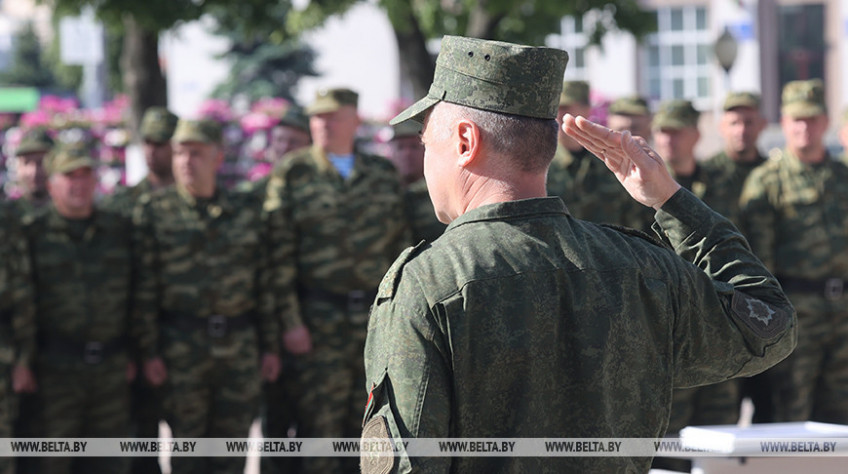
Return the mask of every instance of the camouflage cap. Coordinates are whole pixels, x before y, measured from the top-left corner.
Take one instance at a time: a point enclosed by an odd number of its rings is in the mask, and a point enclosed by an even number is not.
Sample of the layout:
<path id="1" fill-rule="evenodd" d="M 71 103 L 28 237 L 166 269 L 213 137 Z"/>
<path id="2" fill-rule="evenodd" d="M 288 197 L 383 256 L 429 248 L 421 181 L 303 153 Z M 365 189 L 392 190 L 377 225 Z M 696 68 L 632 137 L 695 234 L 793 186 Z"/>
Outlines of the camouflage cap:
<path id="1" fill-rule="evenodd" d="M 358 106 L 358 94 L 352 90 L 344 88 L 337 88 L 333 89 L 322 89 L 317 91 L 315 101 L 306 108 L 306 112 L 309 116 L 318 114 L 333 112 L 346 105 Z"/>
<path id="2" fill-rule="evenodd" d="M 222 127 L 217 121 L 211 120 L 192 120 L 180 119 L 173 134 L 172 141 L 177 143 L 194 142 L 217 144 L 222 144 Z"/>
<path id="3" fill-rule="evenodd" d="M 647 100 L 640 96 L 629 96 L 616 99 L 609 106 L 608 113 L 612 115 L 645 116 L 650 115 L 650 109 Z"/>
<path id="4" fill-rule="evenodd" d="M 406 137 L 418 137 L 422 129 L 422 124 L 415 121 L 403 121 L 392 126 L 392 132 L 390 140 Z"/>
<path id="5" fill-rule="evenodd" d="M 157 143 L 165 143 L 169 141 L 173 135 L 178 121 L 178 117 L 163 107 L 150 107 L 145 112 L 141 122 L 140 131 L 142 138 Z"/>
<path id="6" fill-rule="evenodd" d="M 279 125 L 284 125 L 305 131 L 308 133 L 310 131 L 309 124 L 309 119 L 302 108 L 295 105 L 291 105 L 286 110 L 282 117 L 279 118 Z"/>
<path id="7" fill-rule="evenodd" d="M 25 132 L 18 146 L 15 150 L 15 156 L 32 153 L 43 152 L 48 152 L 54 147 L 54 142 L 45 128 L 40 127 L 38 128 L 31 129 Z"/>
<path id="8" fill-rule="evenodd" d="M 559 106 L 576 105 L 590 105 L 590 87 L 587 81 L 565 81 L 560 95 Z"/>
<path id="9" fill-rule="evenodd" d="M 688 127 L 693 127 L 697 128 L 700 113 L 694 107 L 690 101 L 681 99 L 677 100 L 671 100 L 661 103 L 660 107 L 653 119 L 652 124 L 652 129 L 680 129 Z"/>
<path id="10" fill-rule="evenodd" d="M 389 124 L 394 125 L 407 120 L 423 122 L 426 111 L 441 101 L 489 111 L 546 119 L 556 118 L 559 95 L 562 89 L 562 79 L 568 58 L 566 51 L 542 47 L 534 47 L 481 39 L 452 36 L 444 36 L 437 60 L 434 79 L 427 95 L 392 119 Z"/>
<path id="11" fill-rule="evenodd" d="M 760 97 L 758 94 L 750 92 L 729 92 L 727 95 L 723 105 L 723 110 L 728 111 L 735 108 L 742 107 L 746 107 L 759 110 L 761 101 Z"/>
<path id="12" fill-rule="evenodd" d="M 80 144 L 64 145 L 57 148 L 50 152 L 46 158 L 44 167 L 48 175 L 59 173 L 68 173 L 83 167 L 93 168 L 97 165 L 97 161 L 93 158 L 90 151 L 87 147 Z"/>
<path id="13" fill-rule="evenodd" d="M 782 114 L 794 118 L 802 118 L 828 114 L 825 102 L 823 82 L 819 79 L 813 79 L 802 81 L 790 81 L 784 87 L 782 94 Z"/>

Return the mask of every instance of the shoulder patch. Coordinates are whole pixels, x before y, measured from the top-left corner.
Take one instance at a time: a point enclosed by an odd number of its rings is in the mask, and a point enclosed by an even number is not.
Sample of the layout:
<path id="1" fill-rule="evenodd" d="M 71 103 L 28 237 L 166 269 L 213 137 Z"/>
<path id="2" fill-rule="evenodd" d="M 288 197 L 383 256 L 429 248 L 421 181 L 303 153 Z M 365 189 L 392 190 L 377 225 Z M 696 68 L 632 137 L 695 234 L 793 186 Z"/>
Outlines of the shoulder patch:
<path id="1" fill-rule="evenodd" d="M 670 247 L 658 239 L 640 230 L 635 229 L 623 226 L 611 224 L 599 224 L 600 226 L 612 229 L 616 231 L 643 239 L 656 246 L 668 249 Z"/>
<path id="2" fill-rule="evenodd" d="M 785 329 L 789 316 L 785 311 L 773 308 L 765 302 L 747 295 L 738 291 L 734 291 L 731 303 L 731 310 L 735 317 L 746 325 L 756 335 L 764 339 L 770 339 Z"/>
<path id="3" fill-rule="evenodd" d="M 404 265 L 417 255 L 423 247 L 428 244 L 423 240 L 415 246 L 405 249 L 396 259 L 384 276 L 378 288 L 377 299 L 389 298 L 390 300 L 393 297 L 402 272 Z"/>
<path id="4" fill-rule="evenodd" d="M 364 426 L 361 438 L 362 443 L 368 443 L 372 449 L 362 451 L 360 459 L 360 469 L 363 474 L 388 474 L 394 469 L 394 460 L 393 444 L 389 435 L 389 431 L 387 421 L 384 416 L 377 416 L 373 418 Z"/>

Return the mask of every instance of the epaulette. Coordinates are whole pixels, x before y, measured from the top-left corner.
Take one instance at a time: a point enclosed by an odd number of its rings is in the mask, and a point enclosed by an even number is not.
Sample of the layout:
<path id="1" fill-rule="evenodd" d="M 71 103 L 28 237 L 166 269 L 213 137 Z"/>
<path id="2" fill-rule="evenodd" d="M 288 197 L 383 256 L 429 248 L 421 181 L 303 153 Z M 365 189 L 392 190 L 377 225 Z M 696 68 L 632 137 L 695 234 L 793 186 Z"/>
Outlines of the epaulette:
<path id="1" fill-rule="evenodd" d="M 402 273 L 402 268 L 411 260 L 428 244 L 423 240 L 415 246 L 405 249 L 396 259 L 384 276 L 378 288 L 377 299 L 391 299 L 394 295 Z"/>
<path id="2" fill-rule="evenodd" d="M 666 249 L 670 248 L 669 245 L 643 231 L 623 226 L 611 224 L 600 224 L 600 226 L 605 227 L 632 236 L 640 238 L 652 244 Z"/>

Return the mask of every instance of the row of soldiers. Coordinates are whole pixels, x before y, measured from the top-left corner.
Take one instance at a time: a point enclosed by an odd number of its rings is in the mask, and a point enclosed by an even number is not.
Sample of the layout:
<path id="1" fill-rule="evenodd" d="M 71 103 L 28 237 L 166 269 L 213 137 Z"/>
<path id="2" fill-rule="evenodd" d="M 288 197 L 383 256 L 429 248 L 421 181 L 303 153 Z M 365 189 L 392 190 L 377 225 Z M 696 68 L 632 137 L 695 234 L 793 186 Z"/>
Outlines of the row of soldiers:
<path id="1" fill-rule="evenodd" d="M 82 146 L 54 146 L 42 130 L 26 135 L 18 154 L 41 153 L 45 199 L 37 205 L 29 199 L 2 202 L 2 308 L 9 321 L 3 346 L 9 376 L 3 379 L 1 428 L 7 437 L 158 437 L 160 419 L 168 422 L 174 437 L 244 437 L 263 405 L 265 412 L 264 436 L 335 437 L 358 437 L 365 403 L 363 353 L 369 309 L 384 273 L 398 254 L 415 239 L 435 240 L 445 227 L 437 221 L 423 181 L 423 149 L 416 129 L 396 128 L 391 143 L 393 161 L 360 152 L 355 143 L 360 121 L 357 111 L 358 94 L 348 89 L 321 90 L 305 112 L 291 108 L 272 132 L 272 149 L 280 161 L 268 177 L 233 190 L 224 189 L 215 177 L 224 155 L 220 124 L 209 121 L 181 120 L 161 107 L 146 111 L 141 128 L 149 173 L 145 179 L 102 202 L 94 202 L 95 162 Z M 158 472 L 158 459 L 49 458 L 19 459 L 18 472 Z M 265 458 L 262 472 L 349 472 L 357 470 L 357 458 Z M 171 460 L 174 472 L 235 472 L 243 469 L 243 459 L 176 457 Z M 13 460 L 6 459 L 2 472 L 13 472 Z M 22 395 L 17 409 L 12 391 Z M 17 411 L 19 427 L 11 429 Z"/>
<path id="2" fill-rule="evenodd" d="M 695 148 L 700 136 L 698 126 L 699 114 L 690 101 L 675 100 L 662 103 L 653 117 L 645 101 L 637 97 L 621 98 L 610 105 L 609 127 L 649 138 L 677 181 L 714 209 L 730 218 L 745 236 L 756 254 L 777 277 L 799 314 L 799 342 L 793 354 L 776 367 L 759 376 L 702 387 L 675 390 L 668 433 L 674 435 L 688 425 L 736 424 L 739 419 L 741 398 L 750 397 L 754 404 L 753 422 L 815 421 L 848 424 L 848 309 L 846 294 L 848 275 L 848 167 L 844 158 L 831 156 L 823 140 L 830 123 L 821 80 L 788 82 L 782 93 L 781 126 L 786 142 L 784 149 L 774 149 L 767 158 L 757 149 L 757 141 L 766 123 L 760 111 L 760 99 L 755 93 L 731 92 L 724 102 L 719 128 L 725 149 L 704 161 L 696 159 Z M 576 218 L 649 230 L 653 216 L 633 207 L 634 203 L 603 164 L 563 133 L 558 152 L 548 174 L 548 190 L 560 195 Z M 559 114 L 589 115 L 589 85 L 584 82 L 566 82 Z M 657 467 L 687 470 L 684 462 L 656 459 Z"/>

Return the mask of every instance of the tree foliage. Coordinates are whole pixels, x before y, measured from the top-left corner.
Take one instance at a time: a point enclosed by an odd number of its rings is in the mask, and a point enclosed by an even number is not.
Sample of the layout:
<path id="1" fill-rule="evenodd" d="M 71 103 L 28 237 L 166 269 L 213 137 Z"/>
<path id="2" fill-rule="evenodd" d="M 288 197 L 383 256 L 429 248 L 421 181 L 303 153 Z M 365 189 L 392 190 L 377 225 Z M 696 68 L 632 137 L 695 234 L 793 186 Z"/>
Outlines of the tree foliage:
<path id="1" fill-rule="evenodd" d="M 31 23 L 26 23 L 15 37 L 11 65 L 9 69 L 0 75 L 0 82 L 12 85 L 22 85 L 40 88 L 51 88 L 56 86 L 56 79 L 43 56 L 43 49 Z"/>

